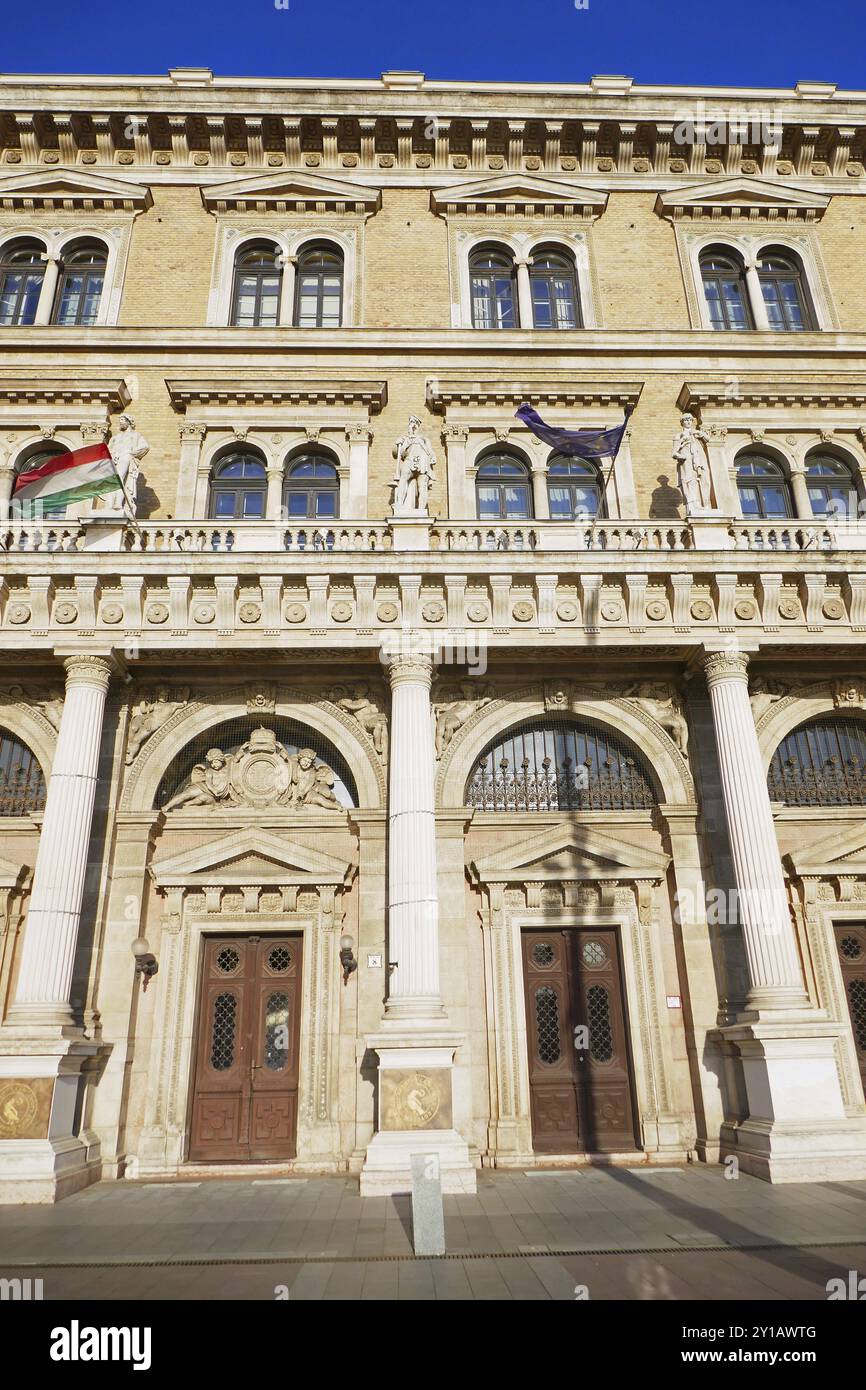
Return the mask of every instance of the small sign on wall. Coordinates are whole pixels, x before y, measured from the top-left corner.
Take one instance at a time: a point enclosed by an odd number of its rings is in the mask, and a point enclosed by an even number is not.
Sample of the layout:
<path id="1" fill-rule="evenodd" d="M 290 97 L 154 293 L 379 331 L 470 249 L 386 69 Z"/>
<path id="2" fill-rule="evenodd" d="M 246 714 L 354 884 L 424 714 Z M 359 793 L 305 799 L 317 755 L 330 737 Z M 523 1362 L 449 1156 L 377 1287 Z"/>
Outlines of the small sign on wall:
<path id="1" fill-rule="evenodd" d="M 682 1006 L 682 998 L 678 995 L 667 995 L 666 998 L 667 1007 L 670 1009 L 680 1009 Z"/>
<path id="2" fill-rule="evenodd" d="M 383 957 L 381 953 L 367 953 L 367 969 L 382 969 Z"/>

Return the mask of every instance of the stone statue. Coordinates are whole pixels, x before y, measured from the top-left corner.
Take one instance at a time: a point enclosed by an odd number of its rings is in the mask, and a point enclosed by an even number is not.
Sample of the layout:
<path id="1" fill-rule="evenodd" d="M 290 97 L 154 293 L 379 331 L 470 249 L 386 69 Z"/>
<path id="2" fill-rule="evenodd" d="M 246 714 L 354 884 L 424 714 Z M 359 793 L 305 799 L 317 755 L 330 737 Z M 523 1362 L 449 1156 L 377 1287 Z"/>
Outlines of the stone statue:
<path id="1" fill-rule="evenodd" d="M 360 681 L 348 691 L 343 687 L 335 687 L 330 696 L 334 703 L 353 715 L 372 738 L 377 754 L 384 755 L 387 732 L 387 718 L 371 697 L 369 683 Z"/>
<path id="2" fill-rule="evenodd" d="M 396 462 L 395 474 L 392 483 L 394 490 L 391 513 L 395 516 L 407 516 L 428 515 L 427 508 L 429 489 L 434 480 L 435 454 L 428 438 L 421 433 L 421 419 L 413 415 L 409 420 L 408 431 L 396 441 L 393 451 Z"/>
<path id="3" fill-rule="evenodd" d="M 117 471 L 124 484 L 125 495 L 123 489 L 105 496 L 106 509 L 128 512 L 133 518 L 136 514 L 138 477 L 140 473 L 140 462 L 149 450 L 149 444 L 135 428 L 135 422 L 132 416 L 124 414 L 119 417 L 119 433 L 112 436 L 108 446 Z"/>
<path id="4" fill-rule="evenodd" d="M 55 731 L 59 733 L 65 698 L 65 693 L 62 687 L 57 686 L 49 688 L 46 697 L 40 701 L 39 706 L 44 716 Z"/>
<path id="5" fill-rule="evenodd" d="M 790 690 L 790 683 L 774 678 L 759 675 L 754 677 L 750 683 L 750 699 L 754 719 L 757 724 L 769 708 L 780 699 L 787 695 Z"/>
<path id="6" fill-rule="evenodd" d="M 856 679 L 842 679 L 831 682 L 831 690 L 835 708 L 866 708 L 866 682 Z"/>
<path id="7" fill-rule="evenodd" d="M 186 806 L 211 806 L 221 804 L 232 805 L 233 801 L 230 777 L 230 761 L 220 749 L 215 748 L 208 751 L 204 762 L 193 767 L 189 785 L 176 794 L 163 808 L 167 812 Z"/>
<path id="8" fill-rule="evenodd" d="M 209 749 L 204 762 L 193 767 L 189 783 L 172 797 L 163 808 L 166 812 L 189 806 L 240 806 L 258 809 L 277 807 L 319 807 L 331 810 L 343 810 L 334 792 L 335 774 L 328 766 L 318 761 L 314 750 L 305 747 L 293 755 L 278 741 L 273 730 L 259 726 L 237 753 L 227 754 L 218 749 Z"/>
<path id="9" fill-rule="evenodd" d="M 704 445 L 708 437 L 707 433 L 698 427 L 694 416 L 688 412 L 681 415 L 681 429 L 674 438 L 672 453 L 678 467 L 678 478 L 680 489 L 685 499 L 687 516 L 700 515 L 712 510 L 711 486 L 708 458 Z"/>
<path id="10" fill-rule="evenodd" d="M 169 690 L 164 686 L 159 686 L 150 698 L 144 698 L 135 705 L 130 719 L 128 744 L 126 756 L 127 765 L 131 764 L 137 756 L 142 746 L 156 731 L 164 725 L 175 711 L 185 705 L 189 699 L 189 688 L 185 688 L 178 692 L 179 698 L 169 700 Z"/>
<path id="11" fill-rule="evenodd" d="M 689 737 L 688 724 L 680 700 L 674 691 L 666 685 L 651 681 L 643 680 L 631 684 L 623 690 L 624 697 L 639 700 L 646 710 L 668 734 L 681 754 L 686 757 Z"/>
<path id="12" fill-rule="evenodd" d="M 436 719 L 435 732 L 435 753 L 437 759 L 441 758 L 454 736 L 476 710 L 490 702 L 492 694 L 489 686 L 475 687 L 471 681 L 463 681 L 455 689 L 454 694 L 456 698 L 446 702 L 438 703 L 433 707 Z"/>

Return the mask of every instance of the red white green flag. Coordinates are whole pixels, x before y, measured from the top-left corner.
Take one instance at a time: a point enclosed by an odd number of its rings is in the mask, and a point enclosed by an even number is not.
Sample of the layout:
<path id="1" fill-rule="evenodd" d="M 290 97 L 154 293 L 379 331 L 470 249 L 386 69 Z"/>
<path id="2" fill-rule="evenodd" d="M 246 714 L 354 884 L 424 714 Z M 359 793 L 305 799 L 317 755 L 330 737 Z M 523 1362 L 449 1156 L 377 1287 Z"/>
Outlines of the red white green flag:
<path id="1" fill-rule="evenodd" d="M 121 484 L 108 447 L 103 443 L 83 447 L 48 460 L 28 471 L 26 465 L 16 478 L 12 501 L 31 504 L 40 502 L 53 509 L 92 497 L 121 490 Z"/>

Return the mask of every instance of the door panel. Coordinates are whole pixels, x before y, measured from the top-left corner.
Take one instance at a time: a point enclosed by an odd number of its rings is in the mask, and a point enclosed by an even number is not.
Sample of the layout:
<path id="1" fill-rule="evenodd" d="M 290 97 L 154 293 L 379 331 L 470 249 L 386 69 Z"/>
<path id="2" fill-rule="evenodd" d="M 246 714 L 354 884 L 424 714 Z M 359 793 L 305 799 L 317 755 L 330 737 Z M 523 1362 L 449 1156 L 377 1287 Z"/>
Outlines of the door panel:
<path id="1" fill-rule="evenodd" d="M 301 938 L 218 937 L 204 939 L 200 1007 L 189 1157 L 196 1161 L 235 1161 L 289 1158 L 296 1153 Z"/>
<path id="2" fill-rule="evenodd" d="M 598 1152 L 635 1148 L 634 1114 L 628 1044 L 623 1007 L 617 936 L 612 928 L 522 932 L 529 1050 L 531 1107 L 534 1148 L 540 1152 Z"/>
<path id="3" fill-rule="evenodd" d="M 835 931 L 841 969 L 861 1078 L 866 1092 L 866 923 L 836 925 Z"/>

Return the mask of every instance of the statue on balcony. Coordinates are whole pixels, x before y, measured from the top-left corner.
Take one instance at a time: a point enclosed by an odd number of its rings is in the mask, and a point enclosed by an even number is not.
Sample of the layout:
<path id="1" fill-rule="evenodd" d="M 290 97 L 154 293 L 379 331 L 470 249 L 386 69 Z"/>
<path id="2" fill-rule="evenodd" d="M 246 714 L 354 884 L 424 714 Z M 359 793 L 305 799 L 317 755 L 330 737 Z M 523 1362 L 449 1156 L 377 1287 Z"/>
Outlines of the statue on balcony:
<path id="1" fill-rule="evenodd" d="M 705 446 L 708 435 L 698 427 L 694 416 L 688 412 L 681 415 L 681 428 L 674 438 L 672 453 L 677 463 L 679 487 L 685 499 L 687 516 L 701 516 L 712 510 L 711 482 L 708 458 Z"/>
<path id="2" fill-rule="evenodd" d="M 149 450 L 149 445 L 145 438 L 136 430 L 134 418 L 126 413 L 119 417 L 119 432 L 111 437 L 108 446 L 117 472 L 123 483 L 123 489 L 106 496 L 105 503 L 107 509 L 126 513 L 134 518 L 136 514 L 138 477 L 140 473 L 140 462 Z"/>
<path id="3" fill-rule="evenodd" d="M 421 419 L 415 416 L 410 416 L 407 432 L 396 441 L 393 451 L 396 462 L 395 474 L 392 483 L 394 490 L 392 505 L 392 516 L 428 516 L 427 506 L 430 487 L 434 480 L 435 454 L 428 438 L 421 433 Z"/>

